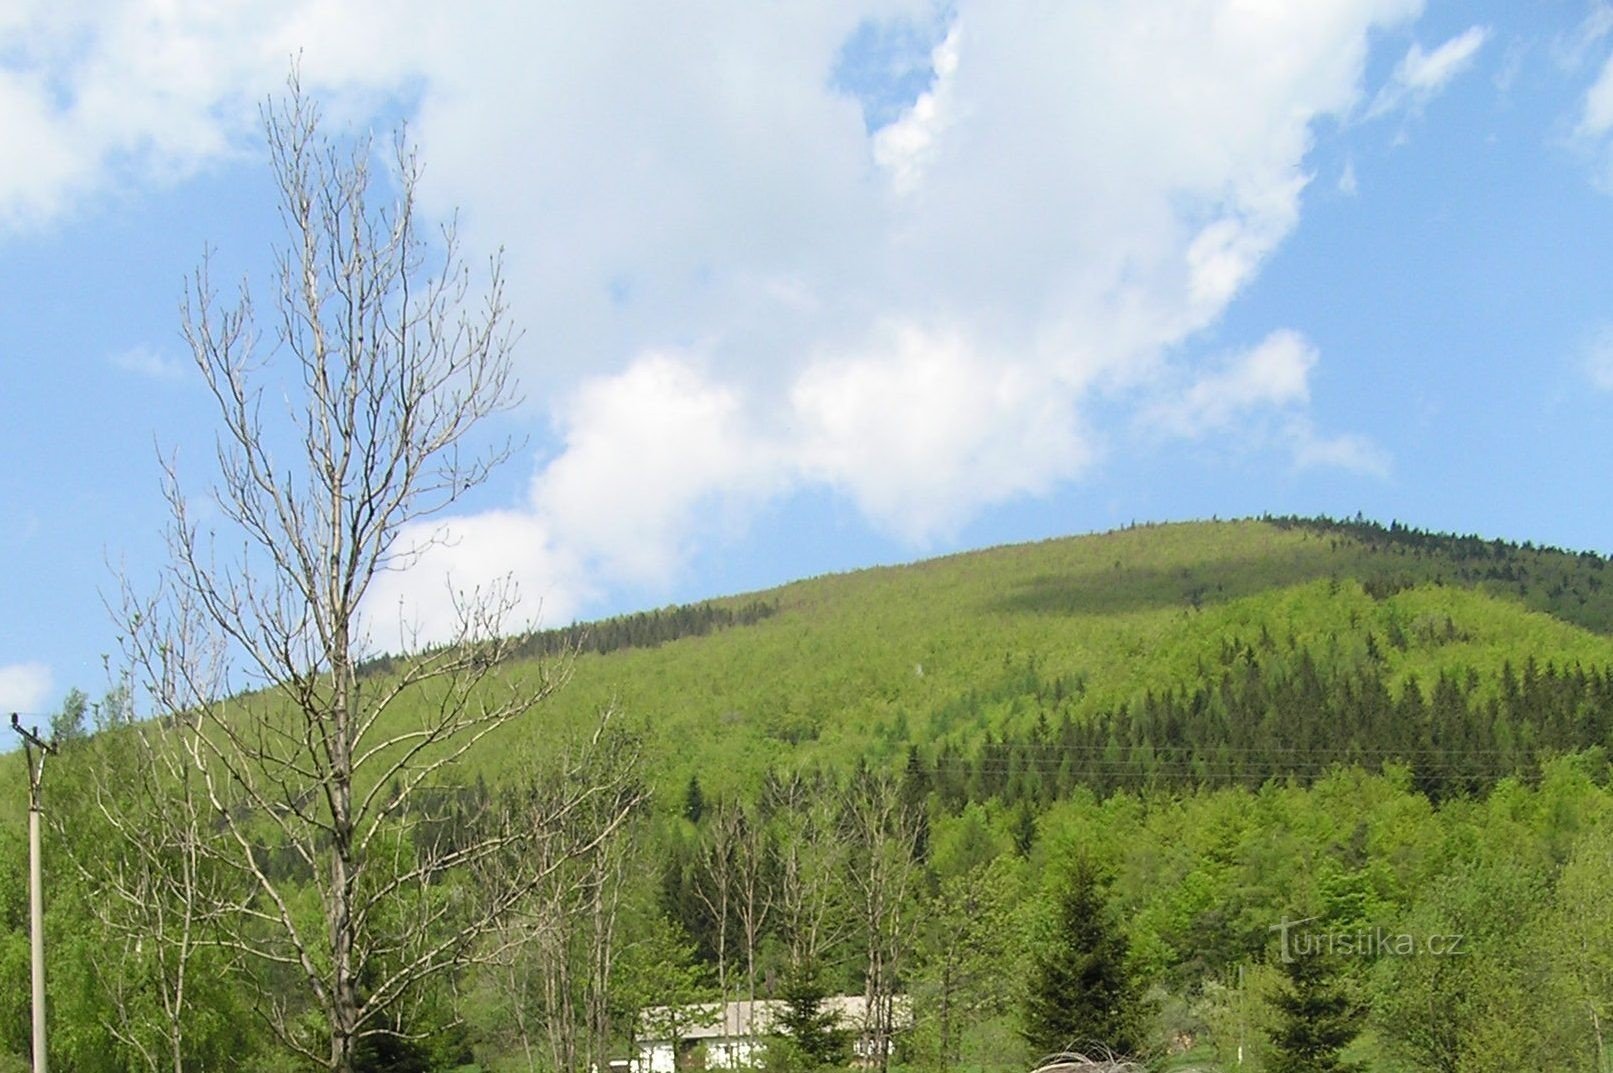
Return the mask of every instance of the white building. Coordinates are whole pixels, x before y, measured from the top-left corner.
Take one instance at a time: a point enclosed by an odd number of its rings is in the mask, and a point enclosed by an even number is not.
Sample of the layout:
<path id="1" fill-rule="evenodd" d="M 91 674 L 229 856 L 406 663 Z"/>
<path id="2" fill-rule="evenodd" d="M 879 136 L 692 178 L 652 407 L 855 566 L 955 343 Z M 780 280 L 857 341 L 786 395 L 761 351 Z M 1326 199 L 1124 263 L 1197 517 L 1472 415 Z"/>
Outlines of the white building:
<path id="1" fill-rule="evenodd" d="M 689 1070 L 726 1070 L 760 1067 L 769 1035 L 780 1034 L 779 1024 L 787 1004 L 778 1000 L 740 1000 L 720 1008 L 715 1002 L 676 1010 L 660 1006 L 643 1011 L 638 1052 L 632 1064 L 632 1073 L 682 1073 Z M 854 1054 L 865 1062 L 868 1058 L 866 999 L 862 996 L 837 995 L 824 998 L 822 1009 L 835 1014 L 840 1027 L 851 1036 Z M 893 1003 L 893 1018 L 897 1031 L 912 1026 L 912 1012 L 906 996 L 896 996 Z M 678 1036 L 676 1056 L 672 1039 L 668 1038 L 668 1026 L 676 1023 Z"/>

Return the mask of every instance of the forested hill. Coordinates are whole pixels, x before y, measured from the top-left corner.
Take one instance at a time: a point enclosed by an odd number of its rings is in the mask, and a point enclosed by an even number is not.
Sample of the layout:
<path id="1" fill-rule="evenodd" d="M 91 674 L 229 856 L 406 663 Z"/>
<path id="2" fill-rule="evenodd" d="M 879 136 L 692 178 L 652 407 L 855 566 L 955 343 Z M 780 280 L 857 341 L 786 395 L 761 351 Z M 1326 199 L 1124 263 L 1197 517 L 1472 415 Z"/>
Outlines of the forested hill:
<path id="1" fill-rule="evenodd" d="M 778 761 L 921 766 L 952 798 L 1058 796 L 1079 782 L 1104 790 L 1167 781 L 1258 783 L 1274 775 L 1310 776 L 1337 764 L 1407 763 L 1430 794 L 1480 787 L 1499 775 L 1530 770 L 1542 755 L 1608 742 L 1613 707 L 1613 592 L 1602 556 L 1351 521 L 1283 518 L 1139 526 L 802 581 L 765 592 L 612 621 L 599 627 L 616 641 L 584 650 L 550 717 L 572 720 L 610 703 L 651 730 L 664 789 L 698 775 L 710 787 L 750 788 Z M 553 650 L 553 635 L 530 642 L 535 651 Z"/>
<path id="2" fill-rule="evenodd" d="M 745 995 L 909 994 L 915 1025 L 897 1044 L 893 1073 L 1019 1073 L 1073 1039 L 1094 1038 L 1161 1057 L 1158 1069 L 1277 1069 L 1283 1026 L 1313 1019 L 1284 996 L 1300 985 L 1274 954 L 1274 926 L 1323 920 L 1330 935 L 1462 936 L 1464 957 L 1359 954 L 1313 978 L 1370 1014 L 1334 1034 L 1364 1070 L 1607 1069 L 1605 981 L 1613 979 L 1613 602 L 1602 557 L 1354 522 L 1266 519 L 1143 526 L 843 574 L 521 638 L 485 696 L 562 669 L 561 686 L 535 713 L 490 733 L 405 800 L 396 779 L 369 785 L 409 804 L 384 826 L 371 866 L 426 878 L 387 920 L 436 944 L 506 868 L 545 867 L 493 961 L 422 986 L 396 1051 L 373 1050 L 359 1070 L 586 1070 L 631 1053 L 645 1012 Z M 59 1069 L 116 1073 L 139 1067 L 126 1025 L 157 1022 L 180 916 L 193 892 L 223 885 L 206 927 L 273 927 L 235 883 L 255 868 L 320 935 L 320 796 L 287 765 L 263 766 L 285 791 L 283 807 L 235 809 L 254 839 L 236 841 L 155 760 L 176 754 L 124 747 L 126 727 L 71 741 L 50 765 L 50 937 Z M 189 996 L 183 1068 L 297 1069 L 251 1009 L 313 1009 L 291 974 L 262 974 L 202 943 Z M 28 1042 L 25 781 L 15 766 L 0 812 L 0 1071 L 19 1066 Z M 1066 967 L 1096 950 L 1132 997 L 1106 1025 L 1059 1021 Z M 486 832 L 533 839 L 466 868 L 426 872 L 411 862 L 454 858 Z M 376 733 L 402 733 L 435 699 L 428 686 L 406 691 Z M 777 1046 L 767 1073 L 820 1073 L 838 1060 Z M 361 687 L 384 695 L 398 669 L 377 660 Z M 186 853 L 208 846 L 203 883 Z M 225 856 L 238 843 L 254 863 L 245 871 Z M 274 739 L 273 710 L 251 728 Z"/>
<path id="3" fill-rule="evenodd" d="M 576 625 L 520 639 L 513 677 L 575 651 L 571 679 L 520 733 L 540 745 L 612 706 L 622 722 L 647 729 L 659 799 L 668 808 L 696 774 L 711 792 L 754 792 L 770 768 L 807 764 L 841 772 L 858 763 L 919 771 L 949 807 L 980 799 L 1048 802 L 1083 784 L 1098 792 L 1184 784 L 1259 784 L 1275 775 L 1309 778 L 1338 765 L 1404 765 L 1431 797 L 1483 788 L 1500 775 L 1531 772 L 1545 755 L 1609 743 L 1613 727 L 1613 574 L 1602 556 L 1348 520 L 1270 518 L 1138 526 L 804 580 L 775 589 Z M 469 775 L 497 780 L 521 743 L 495 738 L 468 755 Z M 369 665 L 376 676 L 391 670 L 384 658 Z"/>

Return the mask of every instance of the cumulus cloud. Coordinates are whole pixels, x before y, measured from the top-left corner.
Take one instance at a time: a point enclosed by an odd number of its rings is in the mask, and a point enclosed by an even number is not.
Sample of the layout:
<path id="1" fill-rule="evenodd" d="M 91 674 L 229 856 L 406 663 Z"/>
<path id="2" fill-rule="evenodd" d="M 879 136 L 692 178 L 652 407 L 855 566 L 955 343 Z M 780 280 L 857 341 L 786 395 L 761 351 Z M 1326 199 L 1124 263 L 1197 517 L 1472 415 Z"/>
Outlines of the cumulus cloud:
<path id="1" fill-rule="evenodd" d="M 464 629 L 508 634 L 542 626 L 562 625 L 570 622 L 592 593 L 585 589 L 582 571 L 554 543 L 541 518 L 526 509 L 486 511 L 435 523 L 423 522 L 408 526 L 399 538 L 394 568 L 379 575 L 363 603 L 364 632 L 372 649 L 384 652 L 404 651 L 457 636 Z M 496 609 L 500 617 L 495 623 L 473 618 L 484 608 Z"/>
<path id="2" fill-rule="evenodd" d="M 71 208 L 74 194 L 133 177 L 180 173 L 237 150 L 257 98 L 276 84 L 289 53 L 302 45 L 306 80 L 344 116 L 407 97 L 427 170 L 422 196 L 430 213 L 458 207 L 470 248 L 506 247 L 511 300 L 527 331 L 521 363 L 534 417 L 553 427 L 524 498 L 505 509 L 410 534 L 425 547 L 415 569 L 392 576 L 372 594 L 372 608 L 406 606 L 426 634 L 451 620 L 454 591 L 512 575 L 546 597 L 544 618 L 556 622 L 609 586 L 665 584 L 697 548 L 740 532 L 759 506 L 808 485 L 840 489 L 881 529 L 922 545 L 1007 499 L 1043 494 L 1100 464 L 1104 434 L 1170 386 L 1196 334 L 1217 322 L 1299 220 L 1316 120 L 1355 113 L 1370 38 L 1417 15 L 1419 0 L 1328 0 L 1282 5 L 1144 0 L 1123 5 L 1041 5 L 1000 0 L 835 0 L 805 5 L 491 4 L 470 20 L 431 4 L 250 3 L 205 16 L 155 0 L 112 1 L 88 17 L 57 15 L 40 3 L 25 20 L 31 44 L 0 63 L 0 89 L 42 133 L 42 171 L 0 164 L 0 220 Z M 1236 415 L 1270 411 L 1311 436 L 1286 441 L 1314 464 L 1349 457 L 1348 441 L 1305 425 L 1307 375 L 1317 356 L 1298 336 L 1276 335 L 1232 365 L 1186 372 L 1200 387 L 1162 409 L 1193 435 L 1242 436 Z M 1395 74 L 1402 95 L 1432 95 L 1470 61 L 1486 36 L 1478 27 L 1428 54 L 1414 48 Z M 884 82 L 858 42 L 922 42 Z M 43 40 L 89 42 L 55 59 Z M 187 53 L 145 60 L 158 46 Z M 40 28 L 67 19 L 70 34 Z"/>
<path id="3" fill-rule="evenodd" d="M 1270 408 L 1294 408 L 1309 400 L 1309 375 L 1319 359 L 1316 348 L 1300 334 L 1290 330 L 1278 330 L 1255 347 L 1225 359 L 1220 367 L 1206 372 L 1177 399 L 1157 403 L 1146 415 L 1150 427 L 1181 437 L 1191 438 L 1223 430 L 1246 417 L 1250 412 Z"/>
<path id="4" fill-rule="evenodd" d="M 958 26 L 954 26 L 932 53 L 933 86 L 922 94 L 895 120 L 877 131 L 872 145 L 874 158 L 889 174 L 893 189 L 900 195 L 909 195 L 918 188 L 923 173 L 937 151 L 940 140 L 956 106 L 951 90 L 958 63 Z"/>
<path id="5" fill-rule="evenodd" d="M 1311 394 L 1310 378 L 1321 357 L 1313 344 L 1298 332 L 1286 329 L 1275 331 L 1255 347 L 1225 357 L 1177 393 L 1160 398 L 1142 411 L 1140 422 L 1150 434 L 1193 440 L 1239 428 L 1247 446 L 1274 447 L 1286 453 L 1295 469 L 1334 468 L 1371 476 L 1386 477 L 1392 464 L 1386 451 L 1365 437 L 1348 433 L 1329 435 L 1320 431 L 1305 410 Z"/>
<path id="6" fill-rule="evenodd" d="M 49 667 L 41 663 L 29 662 L 4 665 L 0 665 L 0 712 L 40 713 L 47 702 L 52 687 L 53 677 Z"/>
<path id="7" fill-rule="evenodd" d="M 882 325 L 859 352 L 825 358 L 808 367 L 791 387 L 791 412 L 800 435 L 794 454 L 804 476 L 847 490 L 873 521 L 916 544 L 950 531 L 981 508 L 1020 496 L 1048 491 L 1057 481 L 1078 475 L 1094 458 L 1094 446 L 1079 421 L 1072 392 L 1035 364 L 1011 362 L 981 351 L 957 331 L 933 332 L 912 324 Z"/>
<path id="8" fill-rule="evenodd" d="M 251 145 L 260 100 L 283 84 L 293 56 L 306 51 L 306 80 L 338 113 L 357 114 L 420 69 L 417 31 L 403 32 L 404 22 L 430 27 L 414 4 L 384 5 L 372 0 L 347 5 L 320 0 L 219 5 L 170 3 L 165 0 L 99 0 L 71 5 L 25 0 L 7 6 L 0 76 L 0 231 L 37 229 L 75 211 L 84 200 L 137 181 L 173 182 Z"/>
<path id="9" fill-rule="evenodd" d="M 736 388 L 707 380 L 692 357 L 674 353 L 648 353 L 620 374 L 587 381 L 563 407 L 558 421 L 563 449 L 536 477 L 531 493 L 532 507 L 565 546 L 576 549 L 605 576 L 636 584 L 654 584 L 671 576 L 691 548 L 692 537 L 712 525 L 714 508 L 743 509 L 746 500 L 761 501 L 780 483 L 782 445 L 766 441 L 747 426 L 748 414 Z"/>
<path id="10" fill-rule="evenodd" d="M 1388 82 L 1380 91 L 1367 113 L 1369 118 L 1379 116 L 1403 107 L 1413 111 L 1419 111 L 1470 66 L 1489 37 L 1489 28 L 1481 26 L 1474 26 L 1429 52 L 1424 52 L 1420 44 L 1413 42 Z"/>

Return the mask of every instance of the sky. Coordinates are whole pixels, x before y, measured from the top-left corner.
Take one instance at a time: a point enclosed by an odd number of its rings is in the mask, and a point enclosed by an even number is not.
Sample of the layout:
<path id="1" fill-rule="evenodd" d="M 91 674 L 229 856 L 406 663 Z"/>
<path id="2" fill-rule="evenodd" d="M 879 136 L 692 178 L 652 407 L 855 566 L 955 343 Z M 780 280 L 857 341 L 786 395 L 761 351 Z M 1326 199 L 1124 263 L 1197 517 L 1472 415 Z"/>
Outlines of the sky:
<path id="1" fill-rule="evenodd" d="M 492 423 L 522 445 L 510 462 L 441 520 L 446 545 L 377 587 L 365 612 L 377 648 L 405 622 L 429 639 L 448 630 L 449 592 L 510 577 L 521 586 L 520 618 L 548 625 L 766 587 L 803 576 L 1152 521 L 1294 513 L 1346 515 L 1609 553 L 1613 545 L 1613 7 L 1603 3 L 1283 0 L 866 0 L 541 3 L 287 0 L 219 5 L 196 0 L 0 1 L 0 712 L 49 713 L 71 687 L 99 693 L 117 656 L 119 581 L 149 592 L 166 560 L 159 459 L 173 458 L 187 493 L 206 501 L 216 415 L 180 332 L 179 301 L 205 250 L 217 279 L 245 279 L 266 314 L 279 224 L 258 109 L 283 87 L 293 55 L 333 137 L 386 136 L 402 125 L 425 165 L 419 208 L 433 223 L 452 219 L 475 262 L 503 249 L 523 403 Z"/>

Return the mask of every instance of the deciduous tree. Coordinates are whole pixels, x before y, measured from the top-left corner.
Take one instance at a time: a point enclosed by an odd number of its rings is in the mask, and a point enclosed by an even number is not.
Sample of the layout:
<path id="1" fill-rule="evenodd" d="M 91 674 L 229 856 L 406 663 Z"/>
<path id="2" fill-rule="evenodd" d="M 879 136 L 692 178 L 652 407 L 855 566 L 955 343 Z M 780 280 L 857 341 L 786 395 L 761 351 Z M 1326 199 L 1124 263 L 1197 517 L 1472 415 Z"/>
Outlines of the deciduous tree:
<path id="1" fill-rule="evenodd" d="M 240 898 L 206 908 L 258 990 L 258 1006 L 283 1044 L 315 1067 L 347 1073 L 363 1040 L 412 1034 L 404 1013 L 422 988 L 464 963 L 542 876 L 543 858 L 472 901 L 443 895 L 466 868 L 537 836 L 529 827 L 473 822 L 462 839 L 428 837 L 433 788 L 452 783 L 457 760 L 494 731 L 529 716 L 564 674 L 500 675 L 517 596 L 509 585 L 456 593 L 457 627 L 427 647 L 405 630 L 386 674 L 363 673 L 380 648 L 366 626 L 391 612 L 368 604 L 382 575 L 408 567 L 444 535 L 431 524 L 508 455 L 508 445 L 485 445 L 485 420 L 512 405 L 511 332 L 497 258 L 485 280 L 473 280 L 450 224 L 434 237 L 416 209 L 420 164 L 400 137 L 383 167 L 370 140 L 331 138 L 293 73 L 287 96 L 264 109 L 265 132 L 288 243 L 278 251 L 272 316 L 262 321 L 246 284 L 234 305 L 220 300 L 205 260 L 184 303 L 183 333 L 218 416 L 214 510 L 200 514 L 173 461 L 165 465 L 171 565 L 155 598 L 129 598 L 127 646 L 150 698 L 183 742 L 214 832 L 202 848 L 242 881 Z M 285 398 L 290 424 L 274 421 Z"/>

